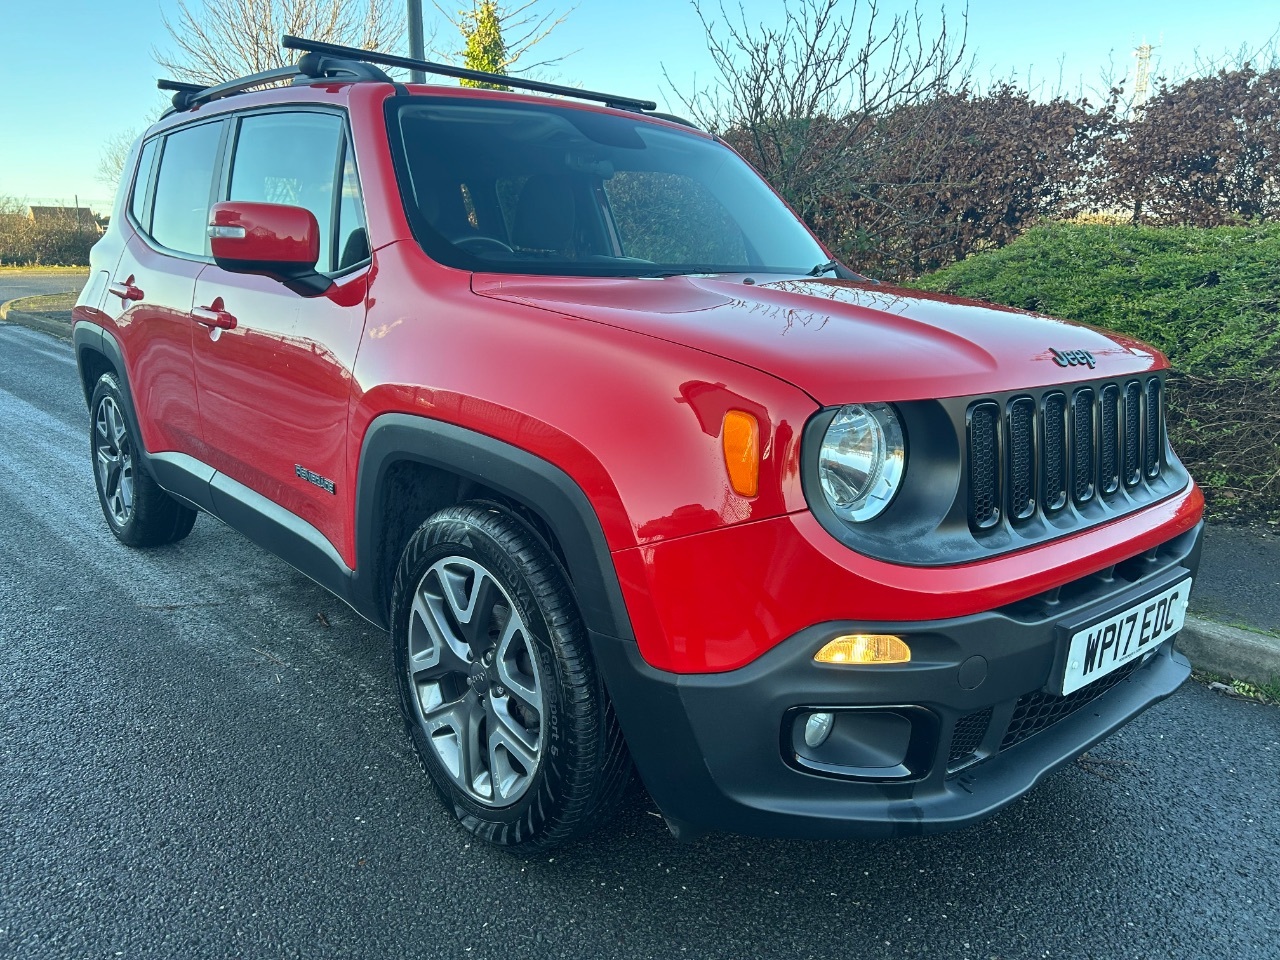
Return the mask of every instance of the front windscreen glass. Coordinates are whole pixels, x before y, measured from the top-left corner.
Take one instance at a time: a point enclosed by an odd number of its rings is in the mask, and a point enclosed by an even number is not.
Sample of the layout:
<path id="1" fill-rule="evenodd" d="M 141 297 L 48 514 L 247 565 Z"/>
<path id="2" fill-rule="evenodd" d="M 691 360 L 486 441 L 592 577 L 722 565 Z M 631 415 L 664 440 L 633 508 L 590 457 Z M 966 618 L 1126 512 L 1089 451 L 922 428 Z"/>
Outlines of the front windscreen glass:
<path id="1" fill-rule="evenodd" d="M 811 235 L 747 164 L 732 151 L 702 134 L 637 118 L 549 104 L 419 97 L 389 101 L 389 122 L 406 209 L 419 241 L 433 258 L 459 268 L 484 271 L 592 276 L 655 276 L 686 273 L 806 273 L 828 258 Z"/>

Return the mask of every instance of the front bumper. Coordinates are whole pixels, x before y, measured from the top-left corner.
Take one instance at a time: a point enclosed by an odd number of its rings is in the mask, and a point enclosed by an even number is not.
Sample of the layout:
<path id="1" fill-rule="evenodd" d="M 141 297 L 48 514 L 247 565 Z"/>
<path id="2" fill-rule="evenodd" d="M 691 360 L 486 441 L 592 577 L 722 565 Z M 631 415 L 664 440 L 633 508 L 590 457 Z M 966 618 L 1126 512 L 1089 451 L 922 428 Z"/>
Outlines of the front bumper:
<path id="1" fill-rule="evenodd" d="M 829 622 L 806 628 L 746 666 L 726 673 L 678 675 L 646 665 L 634 643 L 596 635 L 596 654 L 639 772 L 659 808 L 676 829 L 711 829 L 765 836 L 816 838 L 905 836 L 954 829 L 989 816 L 1154 703 L 1170 695 L 1189 676 L 1189 665 L 1168 640 L 1157 651 L 1063 698 L 1049 691 L 1064 641 L 1059 624 L 1122 609 L 1196 572 L 1199 565 L 1201 525 L 1161 545 L 1061 588 L 990 612 L 945 620 L 897 623 Z M 884 742 L 899 742 L 904 723 L 911 727 L 903 763 L 894 768 L 833 771 L 798 758 L 796 725 L 813 709 L 861 711 L 836 716 L 890 718 L 885 736 L 872 735 L 870 755 Z M 855 632 L 900 634 L 909 640 L 913 660 L 900 666 L 851 667 L 816 664 L 812 655 L 832 637 Z"/>

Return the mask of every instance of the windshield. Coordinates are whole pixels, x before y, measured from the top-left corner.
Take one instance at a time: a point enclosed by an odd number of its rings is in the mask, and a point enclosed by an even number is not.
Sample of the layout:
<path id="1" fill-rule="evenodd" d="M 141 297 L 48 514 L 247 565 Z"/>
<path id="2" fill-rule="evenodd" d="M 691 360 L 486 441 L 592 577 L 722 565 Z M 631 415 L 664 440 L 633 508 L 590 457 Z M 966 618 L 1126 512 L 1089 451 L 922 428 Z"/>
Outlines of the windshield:
<path id="1" fill-rule="evenodd" d="M 807 230 L 745 162 L 730 149 L 702 135 L 642 119 L 550 104 L 416 97 L 389 100 L 389 123 L 405 207 L 419 243 L 438 261 L 469 270 L 592 276 L 653 276 L 686 273 L 807 273 L 828 258 Z"/>

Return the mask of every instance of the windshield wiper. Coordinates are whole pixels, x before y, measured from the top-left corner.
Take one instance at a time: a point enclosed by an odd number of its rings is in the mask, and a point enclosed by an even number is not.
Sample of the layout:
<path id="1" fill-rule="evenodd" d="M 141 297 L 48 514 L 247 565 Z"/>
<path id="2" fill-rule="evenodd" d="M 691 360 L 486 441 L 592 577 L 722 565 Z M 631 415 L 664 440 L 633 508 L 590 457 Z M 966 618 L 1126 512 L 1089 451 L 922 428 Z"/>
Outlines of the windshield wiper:
<path id="1" fill-rule="evenodd" d="M 843 276 L 844 270 L 843 265 L 834 258 L 814 267 L 807 275 L 811 277 L 819 277 L 826 273 L 831 272 L 835 274 L 838 278 Z"/>

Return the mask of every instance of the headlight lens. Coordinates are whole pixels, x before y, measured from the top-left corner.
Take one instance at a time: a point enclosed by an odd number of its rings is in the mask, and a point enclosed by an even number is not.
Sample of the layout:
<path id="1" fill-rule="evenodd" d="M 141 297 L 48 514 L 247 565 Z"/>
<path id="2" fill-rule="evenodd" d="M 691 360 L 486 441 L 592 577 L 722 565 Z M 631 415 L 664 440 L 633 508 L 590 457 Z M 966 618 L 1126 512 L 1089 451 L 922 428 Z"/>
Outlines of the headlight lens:
<path id="1" fill-rule="evenodd" d="M 845 521 L 864 522 L 877 516 L 887 508 L 899 489 L 904 474 L 906 452 L 901 424 L 892 407 L 882 403 L 846 405 L 839 410 L 825 433 L 819 454 L 819 480 L 829 505 Z"/>

